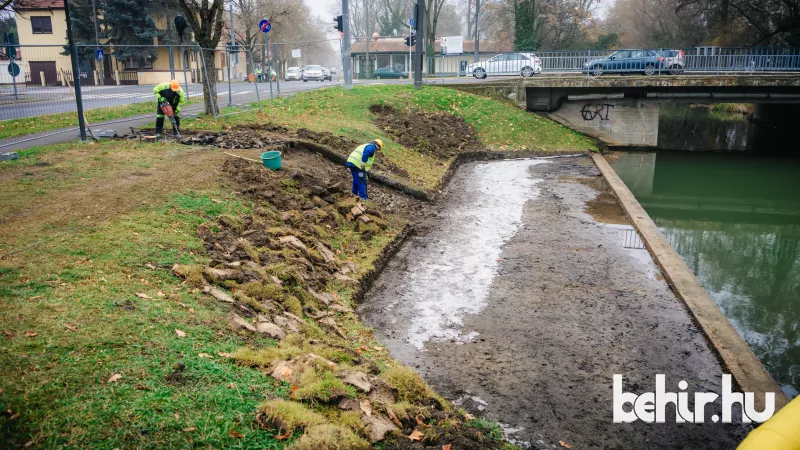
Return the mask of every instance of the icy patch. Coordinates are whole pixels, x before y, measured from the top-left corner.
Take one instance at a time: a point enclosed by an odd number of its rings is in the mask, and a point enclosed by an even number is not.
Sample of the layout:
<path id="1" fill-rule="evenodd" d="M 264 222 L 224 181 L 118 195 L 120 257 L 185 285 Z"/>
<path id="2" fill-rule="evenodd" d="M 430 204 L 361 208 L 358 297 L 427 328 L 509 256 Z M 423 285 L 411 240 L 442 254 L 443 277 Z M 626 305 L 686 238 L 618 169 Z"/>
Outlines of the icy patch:
<path id="1" fill-rule="evenodd" d="M 525 203 L 539 195 L 534 186 L 542 180 L 531 178 L 529 167 L 548 161 L 536 160 L 512 160 L 468 166 L 466 176 L 470 181 L 463 185 L 468 191 L 464 197 L 475 200 L 455 206 L 447 215 L 448 224 L 426 236 L 427 256 L 407 272 L 406 290 L 402 299 L 414 305 L 414 314 L 408 332 L 408 343 L 421 350 L 426 342 L 446 340 L 468 342 L 475 337 L 474 333 L 461 334 L 463 316 L 479 313 L 486 305 L 486 299 L 493 279 L 497 273 L 502 246 L 518 231 Z"/>

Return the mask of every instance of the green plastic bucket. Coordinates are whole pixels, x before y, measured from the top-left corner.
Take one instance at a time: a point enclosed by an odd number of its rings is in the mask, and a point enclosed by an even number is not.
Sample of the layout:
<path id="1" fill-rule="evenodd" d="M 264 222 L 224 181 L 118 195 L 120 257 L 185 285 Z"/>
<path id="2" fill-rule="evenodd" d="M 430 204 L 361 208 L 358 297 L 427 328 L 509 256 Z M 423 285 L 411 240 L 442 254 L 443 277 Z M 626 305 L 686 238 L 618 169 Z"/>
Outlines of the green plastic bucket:
<path id="1" fill-rule="evenodd" d="M 281 168 L 281 151 L 270 151 L 264 152 L 261 156 L 263 166 L 268 168 L 272 170 L 277 170 Z"/>

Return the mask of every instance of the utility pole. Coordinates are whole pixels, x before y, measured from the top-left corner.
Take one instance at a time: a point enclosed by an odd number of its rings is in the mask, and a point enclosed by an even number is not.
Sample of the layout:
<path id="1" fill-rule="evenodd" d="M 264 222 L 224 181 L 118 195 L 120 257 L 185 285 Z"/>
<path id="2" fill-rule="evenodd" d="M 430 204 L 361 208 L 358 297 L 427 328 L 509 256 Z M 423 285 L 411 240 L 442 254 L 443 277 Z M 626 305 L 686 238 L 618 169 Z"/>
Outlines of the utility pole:
<path id="1" fill-rule="evenodd" d="M 348 0 L 342 0 L 342 26 L 343 30 L 342 45 L 343 50 L 342 54 L 344 78 L 344 89 L 349 90 L 353 88 L 352 75 L 352 69 L 350 43 L 350 20 Z"/>
<path id="2" fill-rule="evenodd" d="M 417 4 L 415 22 L 417 28 L 416 49 L 415 47 L 416 55 L 415 54 L 416 63 L 414 69 L 414 86 L 417 90 L 422 87 L 422 69 L 424 54 L 424 48 L 425 32 L 424 28 L 425 0 L 417 0 Z"/>
<path id="3" fill-rule="evenodd" d="M 82 99 L 80 84 L 80 76 L 76 49 L 73 38 L 69 8 L 69 0 L 65 0 L 64 4 L 67 28 L 67 35 L 68 45 L 70 52 L 71 65 L 72 69 L 75 93 L 80 135 L 81 141 L 86 141 L 86 127 L 83 110 Z"/>
<path id="4" fill-rule="evenodd" d="M 477 63 L 479 62 L 479 39 L 480 35 L 478 26 L 479 22 L 480 4 L 480 0 L 476 0 L 475 21 L 475 34 L 474 47 L 475 53 L 474 58 L 474 62 Z"/>
<path id="5" fill-rule="evenodd" d="M 235 39 L 234 28 L 233 15 L 232 4 L 229 5 L 230 31 L 230 44 L 227 51 L 228 57 L 228 63 L 227 67 L 228 77 L 228 90 L 229 98 L 228 107 L 232 106 L 231 75 L 231 64 L 232 58 L 231 51 L 236 42 Z"/>
<path id="6" fill-rule="evenodd" d="M 92 0 L 93 13 L 94 25 L 94 30 L 96 42 L 96 55 L 98 50 L 100 50 L 99 41 L 99 33 L 98 28 L 97 17 L 96 0 Z M 98 76 L 100 85 L 104 85 L 104 70 L 102 74 L 100 68 L 98 68 Z M 99 63 L 101 65 L 105 63 L 100 62 L 95 57 L 96 65 Z"/>

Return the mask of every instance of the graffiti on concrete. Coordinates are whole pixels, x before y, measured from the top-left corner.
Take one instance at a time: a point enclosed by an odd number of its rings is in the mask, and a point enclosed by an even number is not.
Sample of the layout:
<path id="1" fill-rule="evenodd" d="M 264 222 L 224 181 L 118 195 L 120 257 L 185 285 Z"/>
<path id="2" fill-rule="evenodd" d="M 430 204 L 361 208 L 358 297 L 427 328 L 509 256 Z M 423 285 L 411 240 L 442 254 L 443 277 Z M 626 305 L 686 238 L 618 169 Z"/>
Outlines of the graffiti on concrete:
<path id="1" fill-rule="evenodd" d="M 581 114 L 584 121 L 592 121 L 599 118 L 599 120 L 604 121 L 609 120 L 609 115 L 611 111 L 616 105 L 606 103 L 598 104 L 590 104 L 588 103 L 583 105 L 581 109 Z"/>

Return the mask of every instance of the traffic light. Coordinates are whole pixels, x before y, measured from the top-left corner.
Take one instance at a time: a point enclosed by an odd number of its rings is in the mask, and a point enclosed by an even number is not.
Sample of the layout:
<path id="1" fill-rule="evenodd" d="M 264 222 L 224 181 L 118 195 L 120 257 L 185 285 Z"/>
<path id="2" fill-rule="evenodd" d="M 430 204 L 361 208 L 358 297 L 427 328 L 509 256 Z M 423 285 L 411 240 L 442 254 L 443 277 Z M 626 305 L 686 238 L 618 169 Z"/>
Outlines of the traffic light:
<path id="1" fill-rule="evenodd" d="M 341 32 L 343 32 L 343 16 L 340 15 L 340 16 L 334 18 L 335 25 L 335 29 Z"/>
<path id="2" fill-rule="evenodd" d="M 407 46 L 414 46 L 416 41 L 416 36 L 417 35 L 413 34 L 412 35 L 405 37 L 405 42 Z"/>

